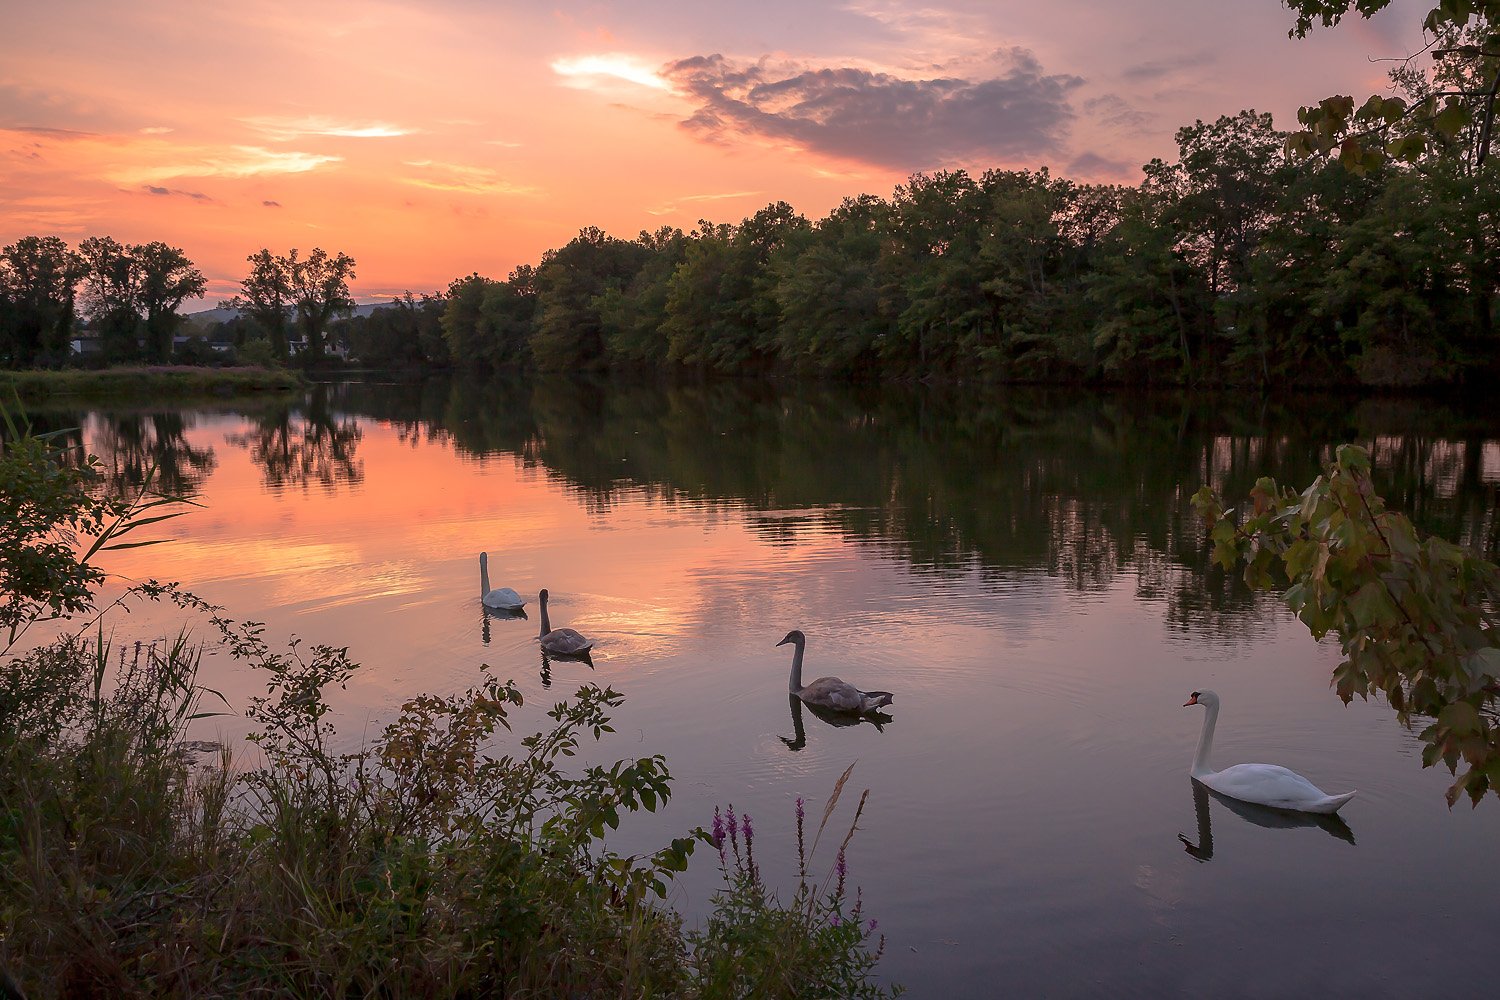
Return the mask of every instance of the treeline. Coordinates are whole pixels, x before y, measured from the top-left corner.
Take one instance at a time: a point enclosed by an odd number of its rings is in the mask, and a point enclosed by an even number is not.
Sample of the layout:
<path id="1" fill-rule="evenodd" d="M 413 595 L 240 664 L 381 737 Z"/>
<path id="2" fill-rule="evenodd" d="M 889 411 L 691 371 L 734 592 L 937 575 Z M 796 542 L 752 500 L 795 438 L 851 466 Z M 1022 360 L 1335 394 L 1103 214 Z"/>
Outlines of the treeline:
<path id="1" fill-rule="evenodd" d="M 791 370 L 860 377 L 1266 384 L 1408 384 L 1453 382 L 1496 374 L 1496 267 L 1490 246 L 1499 198 L 1493 169 L 1470 171 L 1460 156 L 1354 174 L 1335 162 L 1289 161 L 1269 115 L 1248 112 L 1179 129 L 1177 162 L 1151 161 L 1139 187 L 1081 184 L 1038 171 L 916 174 L 887 200 L 868 195 L 847 199 L 826 217 L 812 222 L 778 201 L 734 226 L 704 222 L 689 233 L 667 227 L 626 241 L 592 228 L 501 282 L 473 275 L 451 283 L 442 317 L 443 347 L 455 365 L 496 369 L 527 362 L 544 369 L 680 365 L 723 372 Z"/>
<path id="2" fill-rule="evenodd" d="M 0 365 L 19 368 L 60 366 L 93 358 L 108 363 L 139 361 L 200 363 L 222 360 L 206 338 L 175 339 L 184 322 L 178 311 L 184 301 L 204 295 L 207 280 L 183 251 L 160 242 L 127 246 L 110 237 L 87 237 L 74 250 L 58 237 L 28 236 L 0 249 Z M 246 258 L 252 269 L 241 282 L 241 293 L 222 305 L 237 311 L 234 317 L 208 331 L 217 345 L 233 348 L 243 362 L 286 365 L 294 351 L 313 364 L 325 357 L 325 333 L 334 318 L 355 308 L 347 284 L 354 276 L 355 260 L 342 253 L 331 255 L 317 247 L 303 258 L 295 248 L 284 256 L 262 249 Z"/>
<path id="3" fill-rule="evenodd" d="M 180 321 L 177 311 L 184 300 L 204 294 L 206 279 L 181 250 L 161 242 L 127 246 L 110 237 L 89 237 L 74 250 L 58 237 L 27 236 L 0 250 L 0 364 L 17 367 L 57 365 L 69 359 L 80 312 L 100 344 L 100 354 L 112 361 L 143 360 L 170 361 L 174 335 Z"/>

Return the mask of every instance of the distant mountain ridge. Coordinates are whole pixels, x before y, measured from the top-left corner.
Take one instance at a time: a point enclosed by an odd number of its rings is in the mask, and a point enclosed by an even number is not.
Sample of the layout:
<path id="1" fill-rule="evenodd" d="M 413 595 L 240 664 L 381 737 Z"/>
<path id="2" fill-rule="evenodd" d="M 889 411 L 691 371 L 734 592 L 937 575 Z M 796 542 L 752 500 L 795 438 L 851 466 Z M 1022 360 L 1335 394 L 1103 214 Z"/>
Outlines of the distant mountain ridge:
<path id="1" fill-rule="evenodd" d="M 223 306 L 183 314 L 183 318 L 194 323 L 205 325 L 232 320 L 241 314 L 240 310 Z M 391 308 L 391 300 L 387 299 L 382 301 L 358 304 L 351 310 L 351 315 L 367 317 L 378 309 Z"/>

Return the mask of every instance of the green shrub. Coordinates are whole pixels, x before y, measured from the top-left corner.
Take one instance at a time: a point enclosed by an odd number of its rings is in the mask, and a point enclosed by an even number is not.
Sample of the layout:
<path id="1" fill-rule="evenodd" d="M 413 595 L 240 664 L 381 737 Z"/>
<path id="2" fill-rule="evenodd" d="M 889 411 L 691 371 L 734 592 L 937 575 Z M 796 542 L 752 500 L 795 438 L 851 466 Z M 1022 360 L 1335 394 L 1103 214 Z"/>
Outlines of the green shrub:
<path id="1" fill-rule="evenodd" d="M 261 338 L 250 340 L 236 348 L 235 359 L 237 364 L 268 369 L 281 366 L 281 362 L 276 356 L 268 340 Z"/>

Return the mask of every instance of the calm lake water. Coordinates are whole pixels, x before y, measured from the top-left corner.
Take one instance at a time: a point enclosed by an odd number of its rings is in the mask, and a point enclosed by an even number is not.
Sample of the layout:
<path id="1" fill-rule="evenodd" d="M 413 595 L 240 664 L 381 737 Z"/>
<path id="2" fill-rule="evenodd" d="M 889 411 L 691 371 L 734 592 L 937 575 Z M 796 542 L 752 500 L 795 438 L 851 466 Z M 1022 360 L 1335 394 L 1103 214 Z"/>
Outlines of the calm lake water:
<path id="1" fill-rule="evenodd" d="M 924 996 L 1468 996 L 1492 988 L 1493 929 L 1500 924 L 1500 801 L 1446 808 L 1447 771 L 1421 769 L 1418 744 L 1382 703 L 1342 705 L 1327 687 L 1337 648 L 1315 643 L 1279 604 L 1209 570 L 1188 497 L 1206 480 L 1241 498 L 1260 474 L 1303 486 L 1342 440 L 1370 443 L 1388 496 L 1430 529 L 1496 554 L 1500 423 L 1485 411 L 1429 402 L 1323 399 L 1295 409 L 1241 396 L 1124 396 L 1033 390 L 941 392 L 774 384 L 504 383 L 321 386 L 305 398 L 163 412 L 134 409 L 45 413 L 47 423 L 78 425 L 121 486 L 156 462 L 165 487 L 193 491 L 204 508 L 172 523 L 172 544 L 114 554 L 107 567 L 128 578 L 169 578 L 282 636 L 349 646 L 364 672 L 336 702 L 343 739 L 363 743 L 413 693 L 464 690 L 487 663 L 528 695 L 516 731 L 543 723 L 542 710 L 586 681 L 612 685 L 628 699 L 595 760 L 666 754 L 677 790 L 666 810 L 630 818 L 610 843 L 624 852 L 657 848 L 729 803 L 753 815 L 767 875 L 788 885 L 794 869 L 793 800 L 802 795 L 814 817 L 842 771 L 855 763 L 850 791 L 871 790 L 848 865 L 889 945 L 880 971 Z M 1204 716 L 1181 703 L 1199 687 L 1223 697 L 1214 763 L 1266 760 L 1299 769 L 1328 791 L 1360 790 L 1339 824 L 1313 825 L 1196 794 L 1186 772 Z M 774 646 L 791 627 L 808 633 L 808 677 L 827 673 L 897 693 L 889 724 L 835 727 L 788 704 L 789 647 Z M 549 587 L 552 617 L 597 639 L 593 665 L 540 661 L 534 599 Z M 529 621 L 486 617 L 478 601 L 479 551 L 489 550 L 492 585 L 514 587 L 531 601 Z M 704 913 L 718 880 L 713 856 L 702 850 L 672 900 L 690 919 Z M 222 656 L 204 676 L 240 709 L 263 683 Z M 122 640 L 164 631 L 174 617 L 149 607 L 116 622 Z M 225 717 L 199 735 L 236 738 L 244 723 Z M 858 795 L 847 793 L 831 825 L 843 833 Z"/>

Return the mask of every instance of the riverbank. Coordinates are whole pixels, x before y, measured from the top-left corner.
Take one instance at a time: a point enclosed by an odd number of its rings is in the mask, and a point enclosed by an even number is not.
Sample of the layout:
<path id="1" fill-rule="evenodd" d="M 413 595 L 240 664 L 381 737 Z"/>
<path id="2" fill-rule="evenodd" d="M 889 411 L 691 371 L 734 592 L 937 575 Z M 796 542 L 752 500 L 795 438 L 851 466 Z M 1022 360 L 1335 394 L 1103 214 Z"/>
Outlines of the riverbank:
<path id="1" fill-rule="evenodd" d="M 297 390 L 305 386 L 306 379 L 297 371 L 256 367 L 135 366 L 90 370 L 48 370 L 0 371 L 0 393 L 7 397 L 14 395 L 25 401 L 42 401 L 61 396 L 95 397 L 123 397 L 147 395 L 177 399 L 207 395 L 234 395 Z"/>

